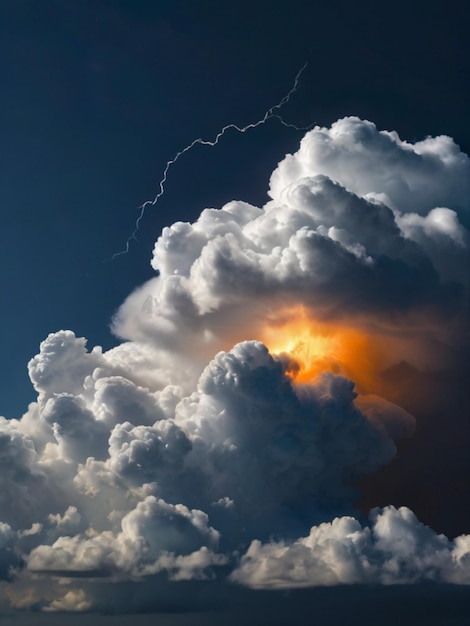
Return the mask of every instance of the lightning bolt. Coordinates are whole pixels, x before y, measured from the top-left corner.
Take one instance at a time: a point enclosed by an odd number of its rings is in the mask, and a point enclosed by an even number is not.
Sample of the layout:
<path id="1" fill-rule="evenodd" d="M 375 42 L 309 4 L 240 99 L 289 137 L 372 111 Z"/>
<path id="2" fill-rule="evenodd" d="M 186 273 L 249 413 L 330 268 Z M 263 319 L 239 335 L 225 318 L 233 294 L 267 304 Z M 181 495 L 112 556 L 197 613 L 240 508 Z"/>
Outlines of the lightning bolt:
<path id="1" fill-rule="evenodd" d="M 207 140 L 200 138 L 195 139 L 174 155 L 171 159 L 167 161 L 162 173 L 162 177 L 159 183 L 159 190 L 153 200 L 148 200 L 138 207 L 140 211 L 136 221 L 134 229 L 131 235 L 126 242 L 125 248 L 121 251 L 114 254 L 111 260 L 128 253 L 130 248 L 130 244 L 132 240 L 138 241 L 137 236 L 147 208 L 156 206 L 159 200 L 164 194 L 169 171 L 183 155 L 189 151 L 198 144 L 213 147 L 217 145 L 227 131 L 234 130 L 240 133 L 245 133 L 249 130 L 254 129 L 264 124 L 271 119 L 276 119 L 284 126 L 299 131 L 304 131 L 312 129 L 314 124 L 304 127 L 299 127 L 294 124 L 286 122 L 277 111 L 289 102 L 293 94 L 297 91 L 301 77 L 308 64 L 308 60 L 300 69 L 295 78 L 293 85 L 287 94 L 276 104 L 270 107 L 258 121 L 250 123 L 242 127 L 232 123 L 225 125 L 217 134 L 213 140 Z"/>

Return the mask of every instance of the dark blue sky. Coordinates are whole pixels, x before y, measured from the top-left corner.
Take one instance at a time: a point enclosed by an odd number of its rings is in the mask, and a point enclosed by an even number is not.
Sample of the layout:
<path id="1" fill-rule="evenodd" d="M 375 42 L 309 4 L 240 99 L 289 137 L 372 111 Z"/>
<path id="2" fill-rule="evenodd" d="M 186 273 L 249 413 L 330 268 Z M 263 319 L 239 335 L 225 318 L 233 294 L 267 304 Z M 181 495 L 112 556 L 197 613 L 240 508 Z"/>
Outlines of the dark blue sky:
<path id="1" fill-rule="evenodd" d="M 165 161 L 196 137 L 212 138 L 226 122 L 245 124 L 258 118 L 287 92 L 300 65 L 310 59 L 298 92 L 284 112 L 287 120 L 300 124 L 329 124 L 342 115 L 354 114 L 374 120 L 379 127 L 394 128 L 410 141 L 431 134 L 449 133 L 466 150 L 470 149 L 468 71 L 470 59 L 461 2 L 352 3 L 258 2 L 253 3 L 112 1 L 6 0 L 0 6 L 0 33 L 2 66 L 1 130 L 4 158 L 0 181 L 3 222 L 1 247 L 1 289 L 4 299 L 1 330 L 1 414 L 18 417 L 34 397 L 26 372 L 26 364 L 48 333 L 66 327 L 89 339 L 89 345 L 111 346 L 114 341 L 107 327 L 114 310 L 131 290 L 152 275 L 149 261 L 153 243 L 162 227 L 176 220 L 193 220 L 204 206 L 220 206 L 233 197 L 259 203 L 265 200 L 269 173 L 285 152 L 296 148 L 300 135 L 273 122 L 243 137 L 230 133 L 215 150 L 199 147 L 185 156 L 171 172 L 164 200 L 145 216 L 139 244 L 133 244 L 129 254 L 109 263 L 131 232 L 139 204 L 155 195 Z"/>

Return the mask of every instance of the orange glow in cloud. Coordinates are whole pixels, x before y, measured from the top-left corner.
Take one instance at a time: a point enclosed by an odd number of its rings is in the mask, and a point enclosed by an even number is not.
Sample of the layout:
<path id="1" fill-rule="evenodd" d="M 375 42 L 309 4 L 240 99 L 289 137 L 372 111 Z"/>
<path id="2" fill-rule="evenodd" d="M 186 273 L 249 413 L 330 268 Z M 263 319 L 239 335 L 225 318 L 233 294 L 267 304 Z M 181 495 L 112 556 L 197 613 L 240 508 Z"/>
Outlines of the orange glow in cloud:
<path id="1" fill-rule="evenodd" d="M 361 392 L 371 392 L 377 389 L 381 360 L 378 348 L 374 343 L 371 336 L 358 329 L 316 321 L 310 318 L 307 311 L 302 307 L 296 307 L 283 315 L 281 320 L 269 322 L 262 332 L 262 340 L 273 355 L 287 354 L 292 361 L 286 373 L 298 383 L 308 383 L 322 372 L 329 371 L 346 376 L 354 381 Z"/>

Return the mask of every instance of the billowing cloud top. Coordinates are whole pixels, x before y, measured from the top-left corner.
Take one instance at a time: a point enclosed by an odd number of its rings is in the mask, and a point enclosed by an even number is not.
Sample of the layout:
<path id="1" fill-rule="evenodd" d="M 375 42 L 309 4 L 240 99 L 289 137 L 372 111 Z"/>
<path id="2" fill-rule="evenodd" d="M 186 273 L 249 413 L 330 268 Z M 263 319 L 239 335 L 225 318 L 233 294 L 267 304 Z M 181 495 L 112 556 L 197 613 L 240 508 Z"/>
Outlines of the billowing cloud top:
<path id="1" fill-rule="evenodd" d="M 470 161 L 449 137 L 430 138 L 411 145 L 392 132 L 378 132 L 373 123 L 347 118 L 307 133 L 296 154 L 286 156 L 271 177 L 269 202 L 261 209 L 237 200 L 218 210 L 206 209 L 194 224 L 178 222 L 164 229 L 156 243 L 152 263 L 159 275 L 132 294 L 118 311 L 113 328 L 126 342 L 104 354 L 99 347 L 87 352 L 85 340 L 66 330 L 49 335 L 28 367 L 38 398 L 21 419 L 0 422 L 1 477 L 0 570 L 11 606 L 80 611 L 103 606 L 103 586 L 90 580 L 122 581 L 163 574 L 173 581 L 226 575 L 230 581 L 258 588 L 278 588 L 364 582 L 412 582 L 426 579 L 470 583 L 470 542 L 463 536 L 451 541 L 423 526 L 409 509 L 389 507 L 373 512 L 370 522 L 356 518 L 354 480 L 389 462 L 395 454 L 395 439 L 413 434 L 414 418 L 397 405 L 372 394 L 373 385 L 363 380 L 359 395 L 351 378 L 363 363 L 358 352 L 337 345 L 351 342 L 351 332 L 362 333 L 374 364 L 380 363 L 376 347 L 394 341 L 393 359 L 407 357 L 432 336 L 452 342 L 462 318 L 467 282 L 468 234 L 458 217 L 470 211 Z M 306 350 L 316 367 L 299 376 L 305 365 L 289 345 L 271 351 L 267 336 L 299 328 L 299 310 L 304 323 L 327 334 Z"/>
<path id="2" fill-rule="evenodd" d="M 332 125 L 331 129 L 317 128 L 306 134 L 296 154 L 286 156 L 271 176 L 270 201 L 261 209 L 242 202 L 231 202 L 220 210 L 206 209 L 194 224 L 178 222 L 165 229 L 156 243 L 152 264 L 161 276 L 127 299 L 115 321 L 115 331 L 123 338 L 135 340 L 156 340 L 178 351 L 183 331 L 196 332 L 207 341 L 220 334 L 224 348 L 227 336 L 244 339 L 247 321 L 252 329 L 260 317 L 262 322 L 277 309 L 299 302 L 313 311 L 315 319 L 342 320 L 353 325 L 372 317 L 374 327 L 400 327 L 435 323 L 448 325 L 461 311 L 464 287 L 468 285 L 468 233 L 459 220 L 459 214 L 470 214 L 470 161 L 449 137 L 429 138 L 416 144 L 403 143 L 395 133 L 378 132 L 372 123 L 348 117 Z"/>

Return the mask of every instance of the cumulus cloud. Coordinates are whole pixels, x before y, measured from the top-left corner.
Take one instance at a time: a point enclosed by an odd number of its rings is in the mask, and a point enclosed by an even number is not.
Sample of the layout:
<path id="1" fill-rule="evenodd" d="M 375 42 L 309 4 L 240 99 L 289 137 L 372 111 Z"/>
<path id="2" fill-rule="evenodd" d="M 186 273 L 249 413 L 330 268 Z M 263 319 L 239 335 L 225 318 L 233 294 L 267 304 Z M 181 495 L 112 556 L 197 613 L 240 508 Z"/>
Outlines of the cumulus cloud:
<path id="1" fill-rule="evenodd" d="M 461 318 L 468 278 L 468 234 L 459 217 L 469 215 L 470 160 L 449 137 L 431 138 L 412 144 L 402 141 L 395 132 L 378 131 L 372 123 L 347 117 L 328 128 L 316 128 L 306 134 L 297 153 L 284 157 L 271 177 L 270 194 L 273 199 L 260 209 L 243 202 L 230 202 L 221 209 L 206 209 L 194 224 L 178 222 L 164 229 L 156 243 L 152 264 L 160 274 L 129 297 L 115 317 L 114 327 L 119 336 L 130 340 L 152 342 L 172 353 L 172 359 L 189 348 L 197 350 L 203 362 L 218 349 L 228 349 L 234 342 L 256 336 L 266 319 L 296 302 L 308 308 L 315 319 L 373 327 L 378 331 L 402 333 L 404 329 L 433 326 L 434 333 L 441 333 L 444 318 L 448 329 Z"/>
<path id="2" fill-rule="evenodd" d="M 107 410 L 96 411 L 96 394 L 100 397 L 106 378 L 96 378 L 95 397 L 91 393 L 91 379 L 83 383 L 82 394 L 56 393 L 38 408 L 41 431 L 30 440 L 17 429 L 17 424 L 4 422 L 4 430 L 13 432 L 9 439 L 9 464 L 14 477 L 21 470 L 20 484 L 32 494 L 38 477 L 53 493 L 40 507 L 37 502 L 26 511 L 14 507 L 13 527 L 5 524 L 6 535 L 26 570 L 35 574 L 79 578 L 111 577 L 118 580 L 165 573 L 173 580 L 210 577 L 213 569 L 227 564 L 241 540 L 306 527 L 307 520 L 327 517 L 330 510 L 351 510 L 355 493 L 351 485 L 356 476 L 370 472 L 394 458 L 394 438 L 409 434 L 414 419 L 403 410 L 380 399 L 365 396 L 362 410 L 352 381 L 327 371 L 309 384 L 297 385 L 286 373 L 286 362 L 270 354 L 264 343 L 249 341 L 216 355 L 203 371 L 193 393 L 174 403 L 173 415 L 166 417 L 169 407 L 166 396 L 139 389 L 139 403 L 133 403 L 136 388 L 129 384 L 129 406 L 135 422 L 102 419 Z M 79 608 L 89 604 L 74 592 L 44 606 L 54 611 L 80 597 Z M 148 426 L 148 411 L 134 411 L 135 406 L 156 406 L 154 423 Z M 165 410 L 158 408 L 158 398 L 164 398 Z M 144 423 L 134 425 L 138 415 Z M 39 441 L 36 452 L 34 437 Z"/>
<path id="3" fill-rule="evenodd" d="M 397 509 L 392 506 L 372 512 L 372 526 L 361 526 L 358 520 L 351 517 L 336 518 L 331 522 L 312 527 L 308 536 L 300 538 L 291 543 L 277 542 L 264 544 L 254 540 L 231 575 L 233 581 L 258 589 L 281 589 L 343 584 L 406 584 L 427 581 L 470 584 L 470 535 L 461 536 L 450 542 L 444 535 L 439 535 L 419 522 L 413 512 L 404 507 Z"/>
<path id="4" fill-rule="evenodd" d="M 208 517 L 203 511 L 190 510 L 182 504 L 172 505 L 154 496 L 148 496 L 121 519 L 121 532 L 104 531 L 100 533 L 90 530 L 85 535 L 61 536 L 51 545 L 41 545 L 33 549 L 28 558 L 28 567 L 31 571 L 59 573 L 66 575 L 68 571 L 71 576 L 81 572 L 93 576 L 100 572 L 141 575 L 155 573 L 164 567 L 163 563 L 167 563 L 168 569 L 179 570 L 178 562 L 185 569 L 191 570 L 191 562 L 194 569 L 207 567 L 212 564 L 210 551 L 201 552 L 205 557 L 198 560 L 197 555 L 179 561 L 167 555 L 176 551 L 180 557 L 190 555 L 200 550 L 201 545 L 217 546 L 218 533 L 208 525 Z M 162 554 L 166 557 L 161 561 Z"/>
<path id="5" fill-rule="evenodd" d="M 74 589 L 66 592 L 62 597 L 54 599 L 44 610 L 51 612 L 60 612 L 64 611 L 69 612 L 80 612 L 88 610 L 90 607 L 90 602 L 87 600 L 86 595 L 82 589 Z"/>
<path id="6" fill-rule="evenodd" d="M 99 591 L 90 591 L 94 579 L 119 582 L 161 575 L 174 582 L 230 575 L 230 580 L 259 589 L 364 582 L 414 582 L 426 579 L 469 583 L 469 537 L 449 540 L 423 526 L 409 510 L 390 507 L 374 513 L 368 526 L 357 520 L 355 481 L 389 463 L 396 454 L 396 440 L 413 435 L 415 420 L 406 410 L 379 396 L 377 388 L 360 374 L 396 360 L 429 354 L 430 339 L 452 343 L 461 324 L 467 279 L 462 261 L 468 253 L 468 234 L 459 217 L 469 209 L 469 160 L 450 138 L 440 137 L 409 145 L 392 132 L 379 132 L 372 123 L 346 117 L 328 128 L 316 128 L 305 135 L 298 152 L 284 158 L 271 176 L 270 200 L 262 209 L 237 200 L 219 209 L 206 209 L 194 224 L 178 222 L 164 229 L 155 246 L 152 264 L 159 274 L 128 297 L 113 320 L 116 333 L 125 341 L 111 351 L 87 350 L 86 341 L 68 330 L 50 334 L 29 364 L 30 378 L 39 396 L 20 420 L 0 420 L 0 568 L 12 605 L 55 611 L 82 611 L 98 606 Z M 310 328 L 308 337 L 272 350 L 269 337 L 282 335 L 287 324 L 295 337 L 302 325 Z"/>
<path id="7" fill-rule="evenodd" d="M 422 215 L 439 206 L 467 210 L 470 203 L 469 160 L 452 139 L 446 136 L 430 137 L 415 143 L 403 142 L 395 131 L 378 131 L 374 123 L 354 117 L 346 117 L 332 124 L 331 128 L 316 128 L 306 134 L 297 153 L 286 157 L 272 175 L 270 183 L 270 195 L 275 199 L 281 199 L 285 189 L 292 183 L 301 179 L 312 172 L 324 174 L 361 197 L 379 195 L 403 213 L 415 212 Z"/>

